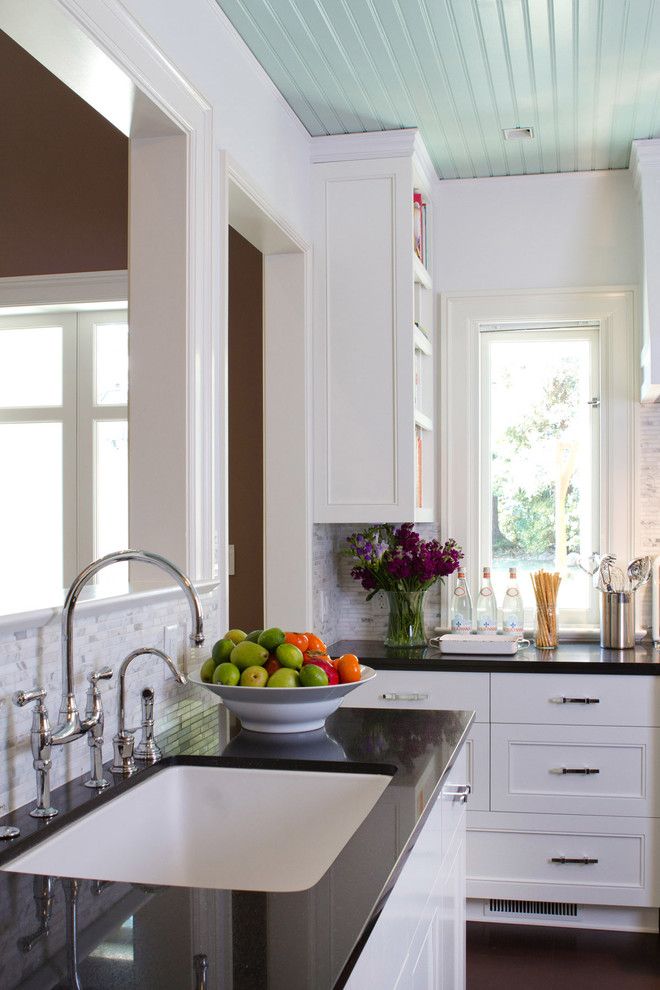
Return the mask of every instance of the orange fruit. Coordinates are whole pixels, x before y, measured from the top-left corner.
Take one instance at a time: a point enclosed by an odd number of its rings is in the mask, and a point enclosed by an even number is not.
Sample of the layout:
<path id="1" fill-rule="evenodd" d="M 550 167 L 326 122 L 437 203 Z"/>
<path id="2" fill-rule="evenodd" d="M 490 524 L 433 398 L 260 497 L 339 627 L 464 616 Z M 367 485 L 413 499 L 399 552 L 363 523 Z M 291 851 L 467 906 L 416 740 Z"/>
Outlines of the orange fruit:
<path id="1" fill-rule="evenodd" d="M 337 670 L 339 674 L 340 683 L 351 683 L 360 681 L 361 677 L 360 663 L 356 655 L 350 654 L 345 654 L 338 659 L 337 664 Z"/>

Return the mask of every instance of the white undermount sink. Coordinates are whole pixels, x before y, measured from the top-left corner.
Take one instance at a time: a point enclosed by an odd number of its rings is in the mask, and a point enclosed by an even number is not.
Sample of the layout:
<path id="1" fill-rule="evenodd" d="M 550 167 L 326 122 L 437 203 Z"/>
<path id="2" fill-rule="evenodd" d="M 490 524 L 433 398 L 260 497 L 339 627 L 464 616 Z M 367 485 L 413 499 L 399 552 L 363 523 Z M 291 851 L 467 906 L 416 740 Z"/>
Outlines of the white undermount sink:
<path id="1" fill-rule="evenodd" d="M 180 765 L 164 768 L 55 834 L 2 868 L 8 871 L 149 884 L 280 892 L 305 890 L 317 883 L 374 806 L 392 778 L 382 774 L 292 771 Z"/>

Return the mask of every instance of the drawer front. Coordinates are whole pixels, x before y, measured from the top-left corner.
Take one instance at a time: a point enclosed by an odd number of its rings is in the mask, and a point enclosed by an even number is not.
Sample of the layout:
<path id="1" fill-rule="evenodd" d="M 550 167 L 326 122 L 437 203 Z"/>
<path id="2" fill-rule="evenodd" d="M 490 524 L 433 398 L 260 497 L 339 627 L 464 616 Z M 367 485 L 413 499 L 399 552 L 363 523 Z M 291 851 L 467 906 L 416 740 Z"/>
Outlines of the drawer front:
<path id="1" fill-rule="evenodd" d="M 660 750 L 660 730 L 647 728 L 554 726 L 494 724 L 491 733 L 492 772 L 491 795 L 492 811 L 535 812 L 643 817 L 660 815 L 660 793 L 652 784 Z"/>
<path id="2" fill-rule="evenodd" d="M 471 879 L 499 879 L 527 883 L 541 883 L 549 885 L 606 886 L 642 889 L 644 837 L 640 835 L 557 834 L 548 832 L 512 834 L 494 831 L 479 833 L 479 842 L 475 842 L 476 833 L 471 832 L 469 860 Z"/>
<path id="3" fill-rule="evenodd" d="M 491 677 L 491 722 L 534 724 L 660 726 L 660 677 L 583 674 L 510 674 L 494 673 Z"/>
<path id="4" fill-rule="evenodd" d="M 653 820 L 560 815 L 491 815 L 473 816 L 483 821 L 468 828 L 468 897 L 505 897 L 585 903 L 655 906 L 660 905 L 660 868 L 657 861 L 658 822 Z"/>
<path id="5" fill-rule="evenodd" d="M 366 683 L 347 697 L 342 704 L 347 707 L 420 709 L 425 710 L 445 710 L 450 709 L 476 712 L 476 722 L 489 722 L 489 673 L 479 673 L 407 671 L 378 670 L 376 678 L 371 682 Z"/>

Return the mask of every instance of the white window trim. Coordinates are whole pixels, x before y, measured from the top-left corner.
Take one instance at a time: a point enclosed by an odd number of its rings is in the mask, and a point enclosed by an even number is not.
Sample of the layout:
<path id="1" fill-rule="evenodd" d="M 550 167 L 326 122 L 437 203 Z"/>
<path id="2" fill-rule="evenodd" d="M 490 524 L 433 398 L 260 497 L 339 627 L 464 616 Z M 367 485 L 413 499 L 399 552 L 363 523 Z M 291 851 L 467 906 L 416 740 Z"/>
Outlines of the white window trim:
<path id="1" fill-rule="evenodd" d="M 635 286 L 448 294 L 441 296 L 441 327 L 439 352 L 440 408 L 440 519 L 443 538 L 453 536 L 462 545 L 472 581 L 476 581 L 479 563 L 480 458 L 479 451 L 480 421 L 480 324 L 487 323 L 559 322 L 569 320 L 594 320 L 600 323 L 601 424 L 600 447 L 601 504 L 600 509 L 601 546 L 627 560 L 633 556 L 636 536 L 637 474 L 637 431 L 639 360 L 637 302 Z M 447 615 L 449 581 L 443 592 L 443 624 Z"/>

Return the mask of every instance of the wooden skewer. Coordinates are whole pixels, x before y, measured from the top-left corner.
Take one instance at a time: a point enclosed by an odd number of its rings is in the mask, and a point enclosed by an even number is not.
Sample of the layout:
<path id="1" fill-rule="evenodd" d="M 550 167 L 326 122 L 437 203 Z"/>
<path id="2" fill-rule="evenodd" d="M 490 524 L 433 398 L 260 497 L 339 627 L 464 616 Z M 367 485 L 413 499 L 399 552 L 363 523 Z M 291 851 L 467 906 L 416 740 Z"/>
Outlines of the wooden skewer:
<path id="1" fill-rule="evenodd" d="M 531 575 L 531 578 L 537 605 L 537 633 L 536 640 L 537 646 L 547 648 L 557 646 L 557 620 L 556 609 L 559 586 L 561 582 L 561 575 L 557 572 L 549 573 L 542 569 Z"/>

